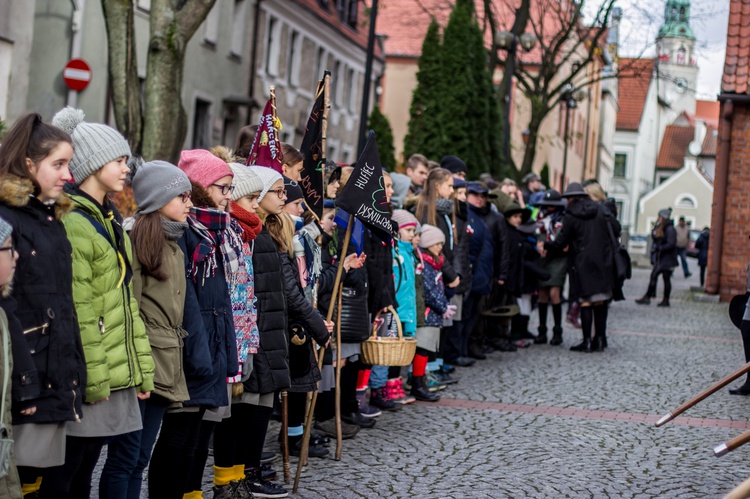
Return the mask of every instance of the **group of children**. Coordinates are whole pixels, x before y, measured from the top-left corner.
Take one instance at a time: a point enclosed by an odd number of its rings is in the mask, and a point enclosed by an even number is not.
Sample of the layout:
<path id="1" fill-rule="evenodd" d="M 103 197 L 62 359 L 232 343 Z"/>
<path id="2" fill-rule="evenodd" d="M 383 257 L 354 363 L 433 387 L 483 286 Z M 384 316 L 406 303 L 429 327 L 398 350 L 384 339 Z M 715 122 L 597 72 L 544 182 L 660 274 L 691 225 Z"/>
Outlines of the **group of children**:
<path id="1" fill-rule="evenodd" d="M 286 497 L 262 451 L 280 391 L 288 392 L 288 444 L 292 456 L 301 452 L 307 393 L 319 390 L 309 456 L 323 457 L 331 437 L 336 435 L 334 356 L 330 342 L 335 323 L 324 319 L 332 301 L 340 300 L 341 369 L 340 390 L 344 439 L 373 426 L 381 410 L 396 410 L 413 401 L 439 401 L 438 391 L 457 381 L 451 374 L 455 366 L 469 366 L 489 348 L 512 350 L 527 340 L 545 344 L 548 302 L 555 317 L 551 345 L 562 343 L 561 294 L 566 268 L 566 253 L 550 249 L 561 225 L 562 197 L 550 190 L 540 203 L 540 222 L 529 224 L 532 211 L 516 203 L 515 184 L 508 180 L 490 191 L 484 183 L 464 181 L 468 169 L 459 158 L 448 156 L 428 173 L 422 187 L 406 184 L 395 174 L 383 173 L 396 236 L 393 240 L 364 228 L 346 255 L 341 252 L 345 232 L 334 201 L 354 169 L 343 165 L 329 171 L 322 220 L 307 211 L 299 181 L 303 155 L 285 143 L 283 175 L 266 165 L 245 166 L 246 149 L 254 130 L 243 130 L 234 153 L 225 147 L 182 151 L 177 166 L 164 161 L 134 162 L 126 139 L 108 125 L 85 122 L 83 112 L 66 107 L 48 125 L 37 113 L 20 117 L 0 146 L 0 325 L 5 346 L 3 427 L 15 442 L 12 455 L 0 456 L 9 470 L 1 480 L 0 497 L 89 498 L 94 469 L 108 447 L 98 490 L 101 498 L 139 498 L 145 470 L 150 498 L 199 498 L 211 441 L 213 445 L 214 498 Z M 410 368 L 364 365 L 360 348 L 375 326 L 382 335 L 393 335 L 398 322 L 418 343 Z M 124 221 L 111 198 L 125 189 L 130 183 L 138 210 Z M 541 324 L 538 337 L 527 332 L 532 295 L 538 293 Z M 331 296 L 339 265 L 344 266 L 341 297 Z M 327 349 L 322 370 L 316 363 L 318 347 Z"/>

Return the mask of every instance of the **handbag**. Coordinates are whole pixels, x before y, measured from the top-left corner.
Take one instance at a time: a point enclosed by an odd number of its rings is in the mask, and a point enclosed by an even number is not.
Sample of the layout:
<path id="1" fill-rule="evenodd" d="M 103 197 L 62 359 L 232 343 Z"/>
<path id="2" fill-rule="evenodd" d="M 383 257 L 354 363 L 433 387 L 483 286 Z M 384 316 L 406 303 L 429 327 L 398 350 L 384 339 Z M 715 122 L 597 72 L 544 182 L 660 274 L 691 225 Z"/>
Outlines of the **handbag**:
<path id="1" fill-rule="evenodd" d="M 368 338 L 370 333 L 371 325 L 369 318 L 367 295 L 366 291 L 359 291 L 353 288 L 343 287 L 341 291 L 342 295 L 341 300 L 342 305 L 340 325 L 341 341 L 345 343 L 360 343 Z"/>
<path id="2" fill-rule="evenodd" d="M 9 347 L 8 328 L 7 320 L 3 313 L 2 321 L 3 351 L 4 362 L 3 367 L 3 377 L 2 400 L 0 404 L 0 479 L 5 478 L 8 474 L 10 469 L 12 452 L 14 442 L 10 437 L 9 429 L 5 425 L 3 419 L 6 407 L 5 405 L 10 373 Z"/>
<path id="3" fill-rule="evenodd" d="M 617 278 L 621 282 L 632 277 L 632 269 L 631 260 L 628 251 L 622 244 L 618 242 L 614 235 L 612 227 L 609 222 L 605 220 L 606 222 L 613 249 L 613 255 Z"/>

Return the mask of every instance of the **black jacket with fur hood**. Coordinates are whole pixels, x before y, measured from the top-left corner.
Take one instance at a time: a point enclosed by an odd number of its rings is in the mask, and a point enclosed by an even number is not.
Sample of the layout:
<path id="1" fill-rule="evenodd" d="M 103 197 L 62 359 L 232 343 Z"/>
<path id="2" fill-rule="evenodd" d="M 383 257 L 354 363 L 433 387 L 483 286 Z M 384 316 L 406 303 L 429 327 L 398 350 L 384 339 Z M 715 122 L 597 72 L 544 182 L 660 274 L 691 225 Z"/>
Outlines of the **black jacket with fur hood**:
<path id="1" fill-rule="evenodd" d="M 86 387 L 86 367 L 72 295 L 72 249 L 61 221 L 73 205 L 64 194 L 52 205 L 45 205 L 33 196 L 34 186 L 30 180 L 7 174 L 0 182 L 0 216 L 13 226 L 13 241 L 19 255 L 16 267 L 12 297 L 18 304 L 13 318 L 9 316 L 15 363 L 13 374 L 13 424 L 56 423 L 75 420 L 80 416 L 83 395 L 81 387 Z M 31 416 L 21 416 L 20 409 L 36 406 L 36 413 Z"/>

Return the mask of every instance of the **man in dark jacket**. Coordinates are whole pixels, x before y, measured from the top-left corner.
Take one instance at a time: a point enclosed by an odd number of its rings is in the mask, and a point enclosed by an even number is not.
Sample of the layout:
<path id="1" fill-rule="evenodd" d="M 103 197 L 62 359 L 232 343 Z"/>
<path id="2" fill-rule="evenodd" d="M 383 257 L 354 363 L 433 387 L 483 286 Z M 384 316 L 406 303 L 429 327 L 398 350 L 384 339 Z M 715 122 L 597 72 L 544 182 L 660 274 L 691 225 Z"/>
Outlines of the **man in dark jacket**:
<path id="1" fill-rule="evenodd" d="M 646 305 L 650 304 L 650 299 L 656 297 L 656 289 L 658 277 L 662 275 L 664 283 L 664 296 L 658 307 L 669 307 L 669 299 L 671 292 L 671 277 L 674 270 L 678 265 L 677 234 L 671 216 L 671 208 L 659 210 L 657 222 L 652 232 L 652 261 L 653 267 L 647 292 L 642 298 L 635 301 L 639 304 Z"/>

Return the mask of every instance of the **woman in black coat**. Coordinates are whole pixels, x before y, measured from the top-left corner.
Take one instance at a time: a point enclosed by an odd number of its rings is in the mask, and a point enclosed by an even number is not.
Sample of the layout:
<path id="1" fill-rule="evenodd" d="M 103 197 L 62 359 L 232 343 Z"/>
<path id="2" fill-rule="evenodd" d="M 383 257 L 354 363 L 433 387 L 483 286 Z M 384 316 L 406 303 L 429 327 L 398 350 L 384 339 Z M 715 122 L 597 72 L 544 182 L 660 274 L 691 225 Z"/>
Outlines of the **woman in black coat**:
<path id="1" fill-rule="evenodd" d="M 9 319 L 14 363 L 12 378 L 14 455 L 22 482 L 34 492 L 39 489 L 37 478 L 44 476 L 44 468 L 62 465 L 65 457 L 66 423 L 80 419 L 83 397 L 82 386 L 86 387 L 86 367 L 72 295 L 72 249 L 60 219 L 72 209 L 71 201 L 63 194 L 63 185 L 72 180 L 68 165 L 74 155 L 70 136 L 58 128 L 43 122 L 39 114 L 27 114 L 17 120 L 4 139 L 0 152 L 0 216 L 11 224 L 13 243 L 19 255 L 16 265 L 15 282 L 11 297 L 2 303 Z"/>
<path id="2" fill-rule="evenodd" d="M 608 301 L 622 294 L 617 283 L 612 241 L 610 231 L 619 233 L 619 225 L 601 205 L 592 200 L 580 184 L 575 182 L 570 184 L 563 195 L 568 201 L 562 228 L 554 241 L 548 241 L 544 243 L 545 250 L 561 251 L 568 245 L 568 272 L 570 280 L 570 299 L 580 302 L 583 339 L 579 345 L 571 347 L 572 351 L 592 352 L 604 350 Z M 592 325 L 595 331 L 595 338 L 591 339 Z"/>
<path id="3" fill-rule="evenodd" d="M 657 306 L 664 307 L 670 307 L 669 300 L 671 289 L 671 278 L 673 270 L 678 266 L 676 240 L 676 231 L 671 218 L 671 208 L 660 210 L 657 222 L 652 232 L 652 250 L 651 254 L 653 267 L 647 291 L 643 297 L 635 301 L 639 304 L 646 305 L 650 304 L 650 299 L 656 297 L 657 278 L 662 275 L 664 283 L 664 294 L 663 299 Z"/>
<path id="4" fill-rule="evenodd" d="M 700 285 L 702 288 L 705 284 L 705 273 L 707 265 L 710 235 L 709 227 L 704 227 L 695 244 L 695 249 L 699 252 L 697 257 L 700 270 Z"/>

